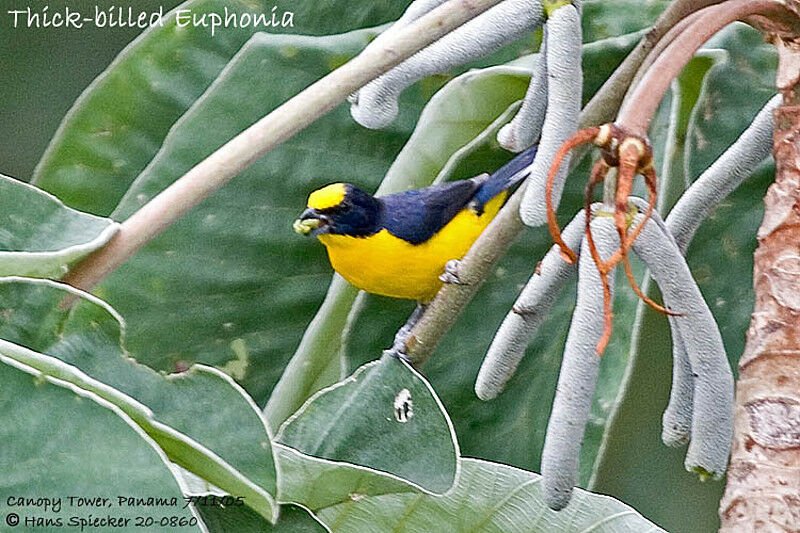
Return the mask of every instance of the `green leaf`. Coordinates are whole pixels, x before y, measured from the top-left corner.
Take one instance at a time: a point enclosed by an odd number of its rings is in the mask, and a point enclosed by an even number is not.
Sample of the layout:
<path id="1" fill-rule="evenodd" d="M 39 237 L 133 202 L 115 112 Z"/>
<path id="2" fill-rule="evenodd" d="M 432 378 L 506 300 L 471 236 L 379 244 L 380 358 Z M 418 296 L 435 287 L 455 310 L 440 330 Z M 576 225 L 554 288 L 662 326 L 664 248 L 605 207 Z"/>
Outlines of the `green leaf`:
<path id="1" fill-rule="evenodd" d="M 363 366 L 349 378 L 317 393 L 296 413 L 287 420 L 276 437 L 277 442 L 296 449 L 303 453 L 327 459 L 359 465 L 389 473 L 432 492 L 442 493 L 451 488 L 457 475 L 458 465 L 458 448 L 450 421 L 435 393 L 425 379 L 404 362 L 386 353 L 380 360 Z"/>
<path id="2" fill-rule="evenodd" d="M 69 525 L 72 517 L 76 520 L 107 515 L 129 522 L 126 530 L 133 530 L 137 516 L 153 517 L 157 525 L 161 516 L 175 516 L 192 523 L 196 521 L 189 510 L 184 509 L 183 493 L 170 469 L 169 462 L 157 444 L 120 409 L 91 393 L 42 376 L 31 368 L 16 364 L 0 364 L 0 420 L 0 448 L 2 452 L 0 479 L 0 498 L 3 503 L 4 528 L 14 512 L 20 519 L 20 530 L 53 530 L 61 528 L 27 523 L 25 519 L 60 520 L 63 527 Z M 174 502 L 175 506 L 149 507 L 119 505 L 118 496 L 138 498 L 164 498 L 164 502 Z M 26 498 L 45 498 L 59 499 L 58 508 L 48 507 L 16 506 L 13 502 Z M 108 498 L 102 507 L 77 507 L 77 502 L 70 503 L 68 496 Z M 199 527 L 187 525 L 181 531 L 200 531 Z"/>
<path id="3" fill-rule="evenodd" d="M 258 30 L 316 35 L 343 32 L 384 23 L 397 18 L 404 10 L 404 2 L 381 0 L 353 4 L 345 0 L 277 4 L 264 0 L 190 0 L 175 9 L 189 10 L 196 17 L 214 13 L 224 17 L 226 12 L 239 15 L 265 13 L 271 23 L 272 9 L 276 5 L 279 20 L 285 10 L 294 12 L 294 27 L 217 27 L 212 38 L 209 27 L 199 24 L 177 25 L 174 11 L 164 17 L 164 25 L 154 25 L 140 35 L 86 90 L 68 113 L 34 173 L 33 182 L 56 195 L 72 207 L 97 214 L 107 215 L 112 211 L 135 178 L 155 155 L 172 125 L 207 88 L 246 41 Z M 289 45 L 284 52 L 290 56 L 295 51 Z M 261 108 L 262 114 L 270 109 L 266 106 Z M 283 78 L 277 72 L 276 81 Z"/>
<path id="4" fill-rule="evenodd" d="M 613 533 L 663 531 L 642 517 L 631 508 L 609 497 L 576 490 L 570 505 L 558 513 L 547 508 L 540 493 L 540 475 L 502 465 L 464 457 L 459 482 L 453 491 L 443 496 L 404 493 L 365 498 L 316 511 L 318 515 L 325 523 L 336 524 L 337 531 L 363 532 L 363 524 L 373 524 L 370 531 L 415 532 L 434 531 L 473 532 L 502 532 L 517 531 L 550 533 L 556 531 L 586 531 Z"/>
<path id="5" fill-rule="evenodd" d="M 117 232 L 119 226 L 111 220 L 94 216 L 68 208 L 56 198 L 32 186 L 0 174 L 0 212 L 3 218 L 0 227 L 0 275 L 43 276 L 60 276 L 65 272 L 67 266 L 102 246 Z"/>
<path id="6" fill-rule="evenodd" d="M 664 317 L 644 308 L 635 323 L 635 340 L 623 399 L 616 408 L 590 488 L 624 499 L 650 518 L 670 530 L 692 533 L 715 530 L 719 527 L 718 508 L 724 483 L 700 483 L 696 474 L 684 471 L 685 448 L 669 449 L 661 443 L 661 417 L 668 400 L 671 377 L 671 345 L 669 327 Z M 717 61 L 703 80 L 704 69 L 685 71 L 682 86 L 681 112 L 676 118 L 676 140 L 679 147 L 665 163 L 671 169 L 667 206 L 672 204 L 684 185 L 684 171 L 688 181 L 694 180 L 735 140 L 774 92 L 775 53 L 757 31 L 736 24 L 723 32 L 706 46 L 727 50 L 728 55 L 716 55 Z M 756 245 L 756 231 L 763 215 L 762 197 L 774 174 L 774 167 L 765 166 L 728 198 L 701 227 L 687 253 L 687 261 L 718 323 L 733 370 L 742 351 L 752 308 L 752 254 Z M 653 497 L 666 486 L 670 487 L 671 498 Z"/>
<path id="7" fill-rule="evenodd" d="M 385 474 L 341 464 L 329 464 L 279 445 L 275 447 L 282 471 L 288 474 L 281 480 L 281 497 L 283 501 L 294 501 L 308 508 L 336 532 L 427 532 L 432 531 L 465 532 L 507 532 L 550 533 L 558 531 L 587 531 L 612 533 L 663 531 L 642 517 L 633 509 L 610 497 L 594 494 L 578 489 L 568 507 L 558 513 L 546 507 L 539 489 L 540 475 L 503 465 L 469 458 L 461 458 L 461 470 L 456 486 L 445 495 L 427 494 L 403 485 Z"/>
<path id="8" fill-rule="evenodd" d="M 356 300 L 358 291 L 340 276 L 335 274 L 324 300 L 314 318 L 305 331 L 298 347 L 282 374 L 271 394 L 263 413 L 271 429 L 276 430 L 314 393 L 342 379 L 343 336 L 348 328 L 348 319 L 351 313 L 351 308 Z"/>
<path id="9" fill-rule="evenodd" d="M 274 519 L 275 511 L 276 473 L 270 445 L 270 436 L 255 404 L 228 376 L 213 368 L 196 366 L 183 373 L 164 376 L 136 363 L 123 349 L 120 319 L 114 310 L 96 299 L 84 299 L 69 313 L 59 305 L 67 295 L 79 294 L 51 281 L 0 277 L 0 307 L 4 319 L 0 331 L 0 358 L 5 362 L 15 361 L 56 379 L 92 393 L 115 405 L 129 416 L 163 448 L 171 460 L 232 494 L 245 497 L 245 502 L 268 519 Z"/>
<path id="10" fill-rule="evenodd" d="M 302 453 L 290 447 L 275 442 L 274 447 L 276 458 L 281 474 L 279 482 L 279 499 L 281 503 L 297 503 L 311 510 L 334 506 L 340 503 L 366 496 L 370 496 L 411 492 L 418 493 L 420 489 L 393 475 L 365 467 L 313 457 Z"/>
<path id="11" fill-rule="evenodd" d="M 296 505 L 287 504 L 281 505 L 279 519 L 274 525 L 267 521 L 249 508 L 244 506 L 204 505 L 196 505 L 195 508 L 210 533 L 226 533 L 232 531 L 239 533 L 260 533 L 264 532 L 287 533 L 323 533 L 331 530 L 321 523 L 311 514 L 306 510 Z"/>

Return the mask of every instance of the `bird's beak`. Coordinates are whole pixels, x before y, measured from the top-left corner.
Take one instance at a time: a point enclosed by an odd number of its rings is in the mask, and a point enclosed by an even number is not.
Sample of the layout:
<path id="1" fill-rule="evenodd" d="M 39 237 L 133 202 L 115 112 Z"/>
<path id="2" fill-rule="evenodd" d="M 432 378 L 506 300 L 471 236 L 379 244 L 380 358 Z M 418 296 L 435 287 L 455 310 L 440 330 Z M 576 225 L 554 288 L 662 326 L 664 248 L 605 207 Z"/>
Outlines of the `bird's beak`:
<path id="1" fill-rule="evenodd" d="M 327 217 L 320 215 L 315 209 L 308 208 L 302 212 L 300 218 L 294 221 L 293 228 L 296 233 L 307 236 L 311 234 L 319 233 L 319 231 L 327 225 L 328 221 Z"/>

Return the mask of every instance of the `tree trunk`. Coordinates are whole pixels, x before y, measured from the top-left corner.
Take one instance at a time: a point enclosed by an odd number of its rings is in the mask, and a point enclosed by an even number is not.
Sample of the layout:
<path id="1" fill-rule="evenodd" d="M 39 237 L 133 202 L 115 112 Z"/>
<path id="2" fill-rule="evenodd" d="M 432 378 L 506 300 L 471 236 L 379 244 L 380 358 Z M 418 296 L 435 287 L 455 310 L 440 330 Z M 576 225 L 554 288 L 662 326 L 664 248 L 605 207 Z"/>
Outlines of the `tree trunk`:
<path id="1" fill-rule="evenodd" d="M 725 493 L 720 504 L 721 532 L 800 532 L 800 87 L 797 83 L 800 70 L 800 57 L 795 46 L 778 40 L 777 45 L 779 51 L 778 86 L 783 94 L 783 105 L 776 110 L 773 152 L 776 164 L 776 176 L 765 197 L 765 215 L 758 233 L 758 247 L 754 256 L 755 306 L 747 336 L 745 351 L 740 360 L 736 397 L 735 434 Z"/>

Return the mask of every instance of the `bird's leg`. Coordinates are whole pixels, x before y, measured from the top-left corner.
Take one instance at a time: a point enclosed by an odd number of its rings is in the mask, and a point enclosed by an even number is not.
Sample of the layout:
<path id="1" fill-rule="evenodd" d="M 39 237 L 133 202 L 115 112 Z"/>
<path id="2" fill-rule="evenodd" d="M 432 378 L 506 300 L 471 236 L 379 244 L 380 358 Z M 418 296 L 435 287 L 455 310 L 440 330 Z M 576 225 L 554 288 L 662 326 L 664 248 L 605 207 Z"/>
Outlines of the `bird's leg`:
<path id="1" fill-rule="evenodd" d="M 439 276 L 439 280 L 447 284 L 454 284 L 459 285 L 463 284 L 459 277 L 459 273 L 461 261 L 458 259 L 448 260 L 445 265 L 443 273 Z"/>
<path id="2" fill-rule="evenodd" d="M 398 331 L 395 336 L 392 347 L 387 352 L 391 355 L 408 363 L 412 363 L 405 353 L 405 346 L 413 328 L 419 321 L 427 308 L 427 304 L 417 303 L 416 307 L 403 326 Z"/>

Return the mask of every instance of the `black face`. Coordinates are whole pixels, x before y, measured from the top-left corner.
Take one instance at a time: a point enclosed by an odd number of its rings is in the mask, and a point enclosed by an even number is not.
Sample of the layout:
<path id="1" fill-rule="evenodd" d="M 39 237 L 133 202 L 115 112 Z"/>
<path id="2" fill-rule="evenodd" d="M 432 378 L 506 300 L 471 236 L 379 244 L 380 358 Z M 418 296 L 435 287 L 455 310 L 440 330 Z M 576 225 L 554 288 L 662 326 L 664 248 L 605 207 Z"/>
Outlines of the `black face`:
<path id="1" fill-rule="evenodd" d="M 323 209 L 317 209 L 309 208 L 304 211 L 295 225 L 296 231 L 309 235 L 317 235 L 326 233 L 356 236 L 369 236 L 380 230 L 379 225 L 382 209 L 382 204 L 379 200 L 355 187 L 349 184 L 345 186 L 347 191 L 343 200 L 335 206 Z M 310 228 L 309 221 L 315 221 L 316 227 L 304 231 L 298 230 L 298 227 Z"/>

